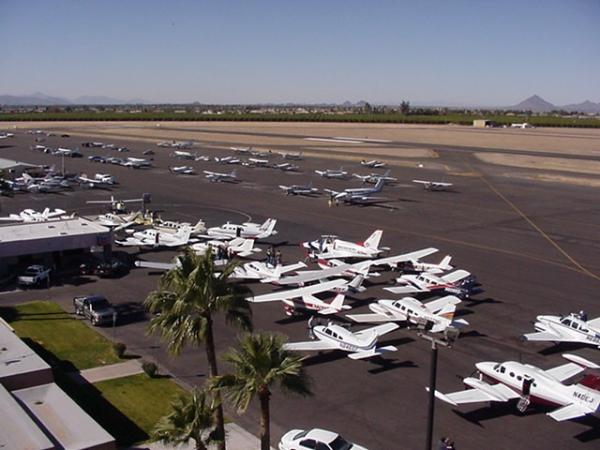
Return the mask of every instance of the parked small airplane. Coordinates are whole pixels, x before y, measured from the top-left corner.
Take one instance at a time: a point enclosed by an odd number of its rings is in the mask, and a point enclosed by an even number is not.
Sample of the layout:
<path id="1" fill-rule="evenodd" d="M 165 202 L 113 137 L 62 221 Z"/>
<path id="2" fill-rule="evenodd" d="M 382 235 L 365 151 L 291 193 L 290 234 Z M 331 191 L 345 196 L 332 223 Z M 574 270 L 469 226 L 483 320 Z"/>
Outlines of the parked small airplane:
<path id="1" fill-rule="evenodd" d="M 190 160 L 195 160 L 196 156 L 190 153 L 191 152 L 175 150 L 172 154 L 171 156 L 172 156 L 179 159 Z"/>
<path id="2" fill-rule="evenodd" d="M 241 160 L 232 156 L 225 156 L 225 157 L 218 158 L 220 157 L 214 157 L 214 161 L 221 164 L 240 164 Z"/>
<path id="3" fill-rule="evenodd" d="M 249 147 L 230 147 L 231 150 L 238 154 L 249 154 L 251 150 L 251 148 Z"/>
<path id="4" fill-rule="evenodd" d="M 566 316 L 543 315 L 537 316 L 534 326 L 537 332 L 523 335 L 529 341 L 546 341 L 558 343 L 563 342 L 573 342 L 594 345 L 600 348 L 600 317 L 592 320 L 587 321 L 584 314 L 576 314 L 572 313 Z"/>
<path id="5" fill-rule="evenodd" d="M 386 166 L 386 163 L 378 160 L 372 160 L 368 161 L 363 159 L 360 163 L 363 167 L 364 166 L 371 168 L 381 168 Z"/>
<path id="6" fill-rule="evenodd" d="M 397 182 L 398 180 L 397 178 L 389 176 L 391 170 L 387 169 L 383 174 L 379 174 L 373 173 L 366 175 L 362 175 L 354 173 L 353 176 L 359 179 L 364 183 L 377 184 L 381 178 L 385 184 L 391 184 Z"/>
<path id="7" fill-rule="evenodd" d="M 282 163 L 278 164 L 274 164 L 272 167 L 280 170 L 290 172 L 297 171 L 299 170 L 299 166 L 293 164 L 287 163 Z"/>
<path id="8" fill-rule="evenodd" d="M 152 166 L 152 162 L 146 159 L 142 158 L 127 157 L 121 165 L 125 167 L 129 167 L 137 169 L 144 168 L 148 168 Z"/>
<path id="9" fill-rule="evenodd" d="M 372 258 L 376 256 L 384 250 L 390 250 L 386 247 L 379 247 L 383 232 L 382 230 L 376 230 L 363 242 L 355 243 L 339 239 L 337 236 L 330 235 L 330 236 L 325 235 L 316 240 L 302 243 L 302 246 L 311 252 L 311 256 L 322 259 L 341 258 Z"/>
<path id="10" fill-rule="evenodd" d="M 108 174 L 102 174 L 96 173 L 94 178 L 90 178 L 85 174 L 81 174 L 78 178 L 80 185 L 85 187 L 92 188 L 108 188 L 114 186 L 115 182 L 114 178 Z"/>
<path id="11" fill-rule="evenodd" d="M 83 156 L 81 152 L 77 149 L 73 149 L 63 148 L 60 147 L 54 151 L 53 154 L 58 156 L 73 157 L 81 157 Z"/>
<path id="12" fill-rule="evenodd" d="M 14 134 L 12 133 L 4 132 L 0 132 L 0 139 L 4 139 L 12 137 L 14 137 Z"/>
<path id="13" fill-rule="evenodd" d="M 245 300 L 256 303 L 279 301 L 283 302 L 286 315 L 291 315 L 308 312 L 315 312 L 326 315 L 338 313 L 343 310 L 350 309 L 350 306 L 344 304 L 345 295 L 341 293 L 337 294 L 333 301 L 329 303 L 323 301 L 312 295 L 330 291 L 337 290 L 347 283 L 343 280 L 338 279 L 305 287 L 268 294 L 254 297 L 249 297 Z"/>
<path id="14" fill-rule="evenodd" d="M 600 377 L 590 374 L 577 384 L 565 384 L 564 381 L 575 376 L 588 368 L 593 369 L 600 369 L 599 365 L 573 354 L 563 354 L 562 356 L 571 362 L 545 370 L 532 365 L 514 361 L 502 362 L 482 362 L 475 364 L 479 374 L 479 378 L 471 377 L 463 378 L 463 383 L 471 389 L 445 394 L 435 391 L 436 398 L 455 406 L 466 403 L 489 402 L 506 402 L 518 398 L 517 408 L 523 413 L 531 402 L 557 406 L 560 408 L 546 414 L 558 421 L 564 421 L 599 412 L 600 406 Z"/>
<path id="15" fill-rule="evenodd" d="M 195 175 L 196 173 L 194 168 L 190 166 L 172 166 L 174 167 L 169 167 L 170 172 L 180 175 Z"/>
<path id="16" fill-rule="evenodd" d="M 454 267 L 450 264 L 451 260 L 451 256 L 447 255 L 438 263 L 427 263 L 419 261 L 406 261 L 401 267 L 402 271 L 422 272 L 426 272 L 434 274 L 440 274 L 447 271 L 452 270 Z"/>
<path id="17" fill-rule="evenodd" d="M 411 297 L 407 297 L 397 300 L 392 300 L 382 299 L 368 305 L 373 314 L 365 314 L 347 315 L 348 318 L 356 322 L 363 323 L 394 322 L 398 321 L 407 322 L 417 325 L 424 323 L 430 324 L 432 333 L 444 332 L 448 327 L 457 327 L 468 325 L 467 321 L 463 319 L 458 319 L 454 320 L 454 316 L 456 309 L 456 305 L 462 301 L 454 296 L 446 296 L 425 304 Z"/>
<path id="18" fill-rule="evenodd" d="M 209 171 L 205 170 L 206 171 L 202 171 L 206 174 L 205 176 L 209 181 L 214 182 L 234 182 L 238 181 L 235 169 L 230 173 L 222 173 Z"/>
<path id="19" fill-rule="evenodd" d="M 352 359 L 364 359 L 381 355 L 385 352 L 390 351 L 396 351 L 397 347 L 391 346 L 378 347 L 377 342 L 379 337 L 397 329 L 400 325 L 393 323 L 387 323 L 353 333 L 347 329 L 339 325 L 330 322 L 326 325 L 313 325 L 312 318 L 309 321 L 310 336 L 317 340 L 284 344 L 283 349 L 291 351 L 311 351 L 334 350 L 341 350 L 349 353 L 348 357 Z"/>
<path id="20" fill-rule="evenodd" d="M 293 160 L 302 160 L 303 158 L 303 153 L 301 152 L 281 152 L 279 153 L 284 159 Z"/>
<path id="21" fill-rule="evenodd" d="M 51 220 L 57 220 L 61 218 L 66 216 L 66 211 L 61 209 L 57 209 L 51 210 L 49 208 L 45 208 L 41 213 L 32 209 L 26 209 L 22 211 L 17 214 L 10 214 L 10 216 L 0 217 L 0 221 L 23 222 L 27 223 L 36 222 L 43 222 Z"/>
<path id="22" fill-rule="evenodd" d="M 126 203 L 144 202 L 145 200 L 144 198 L 134 199 L 129 199 L 119 200 L 115 198 L 115 197 L 111 195 L 110 200 L 90 200 L 85 202 L 88 204 L 109 204 L 112 211 L 114 212 L 121 213 L 126 211 Z"/>
<path id="23" fill-rule="evenodd" d="M 342 191 L 337 191 L 329 189 L 325 189 L 331 196 L 332 199 L 336 201 L 342 201 L 350 203 L 368 203 L 382 199 L 378 197 L 374 197 L 374 194 L 381 192 L 385 183 L 384 179 L 379 179 L 375 186 L 372 188 L 349 188 Z"/>
<path id="24" fill-rule="evenodd" d="M 330 179 L 333 178 L 338 179 L 342 179 L 346 177 L 348 173 L 342 169 L 344 168 L 342 167 L 338 169 L 315 170 L 315 174 L 316 173 L 322 177 Z"/>
<path id="25" fill-rule="evenodd" d="M 235 238 L 230 241 L 223 241 L 213 240 L 206 242 L 193 244 L 191 247 L 197 254 L 204 254 L 209 248 L 213 249 L 220 247 L 230 256 L 237 256 L 243 258 L 245 258 L 262 251 L 260 248 L 254 247 L 255 239 Z M 214 249 L 212 253 L 215 253 Z"/>
<path id="26" fill-rule="evenodd" d="M 416 293 L 437 292 L 441 291 L 463 297 L 468 297 L 470 294 L 469 283 L 471 283 L 472 277 L 470 273 L 461 269 L 439 277 L 431 273 L 423 272 L 417 275 L 413 274 L 404 274 L 395 279 L 401 285 L 384 289 L 395 294 Z"/>
<path id="27" fill-rule="evenodd" d="M 310 196 L 314 194 L 318 193 L 318 188 L 314 188 L 311 181 L 308 185 L 290 185 L 292 186 L 279 185 L 279 188 L 285 191 L 287 195 L 306 195 Z"/>
<path id="28" fill-rule="evenodd" d="M 422 184 L 426 190 L 435 191 L 444 191 L 449 189 L 454 185 L 451 183 L 442 182 L 423 180 L 412 180 L 414 184 L 415 183 Z"/>
<path id="29" fill-rule="evenodd" d="M 277 232 L 274 228 L 278 220 L 269 218 L 262 224 L 247 222 L 240 225 L 228 223 L 221 225 L 223 226 L 209 228 L 207 231 L 207 238 L 226 239 L 237 237 L 257 239 L 265 239 L 273 235 L 277 234 Z"/>
<path id="30" fill-rule="evenodd" d="M 182 228 L 176 233 L 167 233 L 161 232 L 155 229 L 147 229 L 139 232 L 133 233 L 133 237 L 129 237 L 124 240 L 118 241 L 120 240 L 115 241 L 116 244 L 123 246 L 158 247 L 177 247 L 189 244 L 191 232 L 189 228 Z"/>
<path id="31" fill-rule="evenodd" d="M 265 278 L 272 279 L 279 279 L 283 274 L 295 271 L 301 268 L 306 267 L 306 263 L 300 262 L 284 266 L 282 265 L 278 265 L 274 267 L 267 263 L 256 261 L 252 261 L 240 266 L 236 267 L 232 276 L 232 278 L 251 280 L 261 280 Z"/>
<path id="32" fill-rule="evenodd" d="M 192 224 L 188 222 L 182 222 L 166 220 L 160 218 L 152 220 L 151 224 L 157 231 L 164 232 L 175 233 L 184 228 L 189 228 L 192 236 L 200 235 L 206 232 L 205 222 L 201 219 L 198 220 L 195 225 L 192 226 Z"/>
<path id="33" fill-rule="evenodd" d="M 242 163 L 242 165 L 249 167 L 267 167 L 269 163 L 270 162 L 266 159 L 250 158 L 248 160 Z"/>
<path id="34" fill-rule="evenodd" d="M 136 223 L 136 221 L 141 214 L 138 212 L 131 212 L 133 213 L 121 214 L 107 213 L 98 216 L 95 220 L 95 222 L 101 225 L 109 227 L 114 229 L 114 231 L 118 231 L 126 228 Z"/>

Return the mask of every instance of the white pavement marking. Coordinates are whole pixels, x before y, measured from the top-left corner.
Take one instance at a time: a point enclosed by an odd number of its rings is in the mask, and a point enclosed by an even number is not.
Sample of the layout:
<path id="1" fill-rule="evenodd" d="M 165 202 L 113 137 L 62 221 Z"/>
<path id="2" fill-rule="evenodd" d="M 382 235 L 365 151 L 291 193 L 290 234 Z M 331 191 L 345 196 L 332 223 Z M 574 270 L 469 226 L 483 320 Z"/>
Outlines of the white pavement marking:
<path id="1" fill-rule="evenodd" d="M 347 140 L 358 141 L 363 142 L 384 143 L 389 143 L 393 142 L 391 140 L 377 139 L 360 138 L 344 137 L 334 137 L 334 139 Z"/>
<path id="2" fill-rule="evenodd" d="M 327 142 L 341 143 L 354 144 L 359 144 L 363 143 L 361 141 L 351 140 L 347 140 L 331 138 L 304 138 L 304 140 L 312 141 Z"/>

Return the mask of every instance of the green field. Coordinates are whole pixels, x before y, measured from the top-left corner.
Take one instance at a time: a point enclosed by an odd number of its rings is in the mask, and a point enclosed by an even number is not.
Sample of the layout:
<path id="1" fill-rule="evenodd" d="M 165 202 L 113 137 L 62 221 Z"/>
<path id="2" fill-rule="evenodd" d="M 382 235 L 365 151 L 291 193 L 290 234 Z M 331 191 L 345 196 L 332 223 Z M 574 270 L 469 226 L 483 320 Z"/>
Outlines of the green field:
<path id="1" fill-rule="evenodd" d="M 29 113 L 0 113 L 0 122 L 7 121 L 240 121 L 285 122 L 383 123 L 449 124 L 471 125 L 473 120 L 485 118 L 494 121 L 500 125 L 527 122 L 535 126 L 564 127 L 578 127 L 595 128 L 600 127 L 600 118 L 573 118 L 554 116 L 526 116 L 486 115 L 454 113 L 430 115 L 406 115 L 398 113 L 362 113 L 340 114 L 309 113 L 301 114 L 268 114 L 236 113 L 214 114 L 161 112 L 141 112 L 137 113 L 121 112 L 91 112 L 51 112 Z"/>
<path id="2" fill-rule="evenodd" d="M 18 336 L 22 338 L 53 367 L 59 367 L 65 370 L 80 370 L 120 362 L 113 351 L 111 343 L 98 333 L 91 329 L 73 314 L 67 313 L 54 303 L 46 301 L 37 301 L 12 307 L 0 307 L 0 314 L 16 331 Z"/>

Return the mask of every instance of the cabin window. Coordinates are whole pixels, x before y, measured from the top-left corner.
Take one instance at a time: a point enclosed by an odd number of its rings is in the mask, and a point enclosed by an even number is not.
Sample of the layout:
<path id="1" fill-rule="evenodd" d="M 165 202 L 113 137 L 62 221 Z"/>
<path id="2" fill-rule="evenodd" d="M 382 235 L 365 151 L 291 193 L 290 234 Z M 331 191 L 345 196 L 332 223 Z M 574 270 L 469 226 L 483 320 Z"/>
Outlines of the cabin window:
<path id="1" fill-rule="evenodd" d="M 332 335 L 332 331 L 330 329 L 326 329 L 325 332 L 326 334 L 331 335 Z"/>
<path id="2" fill-rule="evenodd" d="M 509 373 L 510 377 L 514 377 L 516 375 L 512 372 Z"/>
<path id="3" fill-rule="evenodd" d="M 571 326 L 571 320 L 569 319 L 565 319 L 564 321 L 563 319 L 563 324 L 567 326 Z"/>
<path id="4" fill-rule="evenodd" d="M 501 366 L 500 371 L 500 372 L 504 374 L 506 370 L 504 366 Z"/>
<path id="5" fill-rule="evenodd" d="M 522 380 L 522 376 L 519 375 L 516 377 L 518 381 L 521 381 Z"/>

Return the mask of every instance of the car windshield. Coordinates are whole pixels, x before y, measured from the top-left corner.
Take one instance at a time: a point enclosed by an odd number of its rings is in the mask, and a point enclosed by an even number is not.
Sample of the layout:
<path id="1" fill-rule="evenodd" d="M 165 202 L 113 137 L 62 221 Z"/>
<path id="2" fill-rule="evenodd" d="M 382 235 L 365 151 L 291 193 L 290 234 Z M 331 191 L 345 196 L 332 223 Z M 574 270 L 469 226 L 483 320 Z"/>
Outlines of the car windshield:
<path id="1" fill-rule="evenodd" d="M 103 309 L 110 308 L 111 305 L 109 303 L 105 298 L 92 298 L 94 299 L 90 299 L 90 303 L 93 307 L 95 309 Z"/>
<path id="2" fill-rule="evenodd" d="M 352 448 L 352 444 L 348 442 L 343 438 L 339 435 L 336 439 L 329 444 L 332 450 L 349 450 Z"/>

